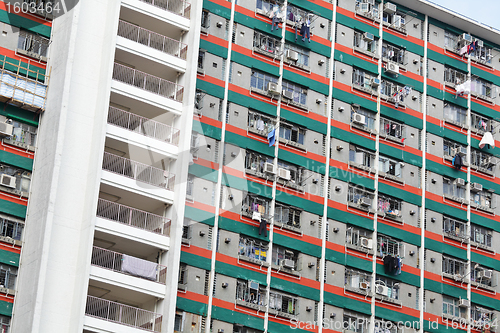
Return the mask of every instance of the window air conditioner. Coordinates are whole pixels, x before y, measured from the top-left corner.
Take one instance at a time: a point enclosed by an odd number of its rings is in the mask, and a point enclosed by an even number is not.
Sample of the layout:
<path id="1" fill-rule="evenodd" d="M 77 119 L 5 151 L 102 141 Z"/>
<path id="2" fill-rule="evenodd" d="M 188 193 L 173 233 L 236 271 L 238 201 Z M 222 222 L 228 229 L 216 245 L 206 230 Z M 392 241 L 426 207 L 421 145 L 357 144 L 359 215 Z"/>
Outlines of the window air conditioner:
<path id="1" fill-rule="evenodd" d="M 16 177 L 10 176 L 11 175 L 2 174 L 0 180 L 1 185 L 12 188 L 16 188 Z"/>
<path id="2" fill-rule="evenodd" d="M 366 32 L 364 32 L 362 38 L 363 36 L 363 40 L 368 41 L 373 41 L 374 39 L 374 35 L 370 33 Z"/>
<path id="3" fill-rule="evenodd" d="M 370 285 L 369 282 L 365 281 L 361 282 L 359 284 L 359 289 L 363 290 L 367 290 L 368 289 Z"/>
<path id="4" fill-rule="evenodd" d="M 6 123 L 0 123 L 0 136 L 11 136 L 13 132 L 13 125 Z"/>
<path id="5" fill-rule="evenodd" d="M 465 186 L 465 180 L 461 178 L 457 178 L 455 181 L 456 185 L 459 186 Z"/>
<path id="6" fill-rule="evenodd" d="M 393 74 L 399 74 L 399 65 L 392 63 L 387 63 L 386 70 L 386 72 Z"/>
<path id="7" fill-rule="evenodd" d="M 365 13 L 369 12 L 370 8 L 370 5 L 367 3 L 362 3 L 360 4 L 361 12 Z"/>
<path id="8" fill-rule="evenodd" d="M 472 42 L 472 36 L 468 34 L 464 33 L 463 33 L 461 37 L 461 39 L 468 42 Z"/>
<path id="9" fill-rule="evenodd" d="M 291 178 L 291 174 L 289 170 L 282 168 L 278 168 L 278 177 L 286 180 L 290 180 Z"/>
<path id="10" fill-rule="evenodd" d="M 483 189 L 483 188 L 482 184 L 478 183 L 473 183 L 471 187 L 471 190 L 474 191 L 482 191 Z"/>
<path id="11" fill-rule="evenodd" d="M 366 248 L 371 249 L 373 248 L 373 241 L 374 240 L 363 237 L 361 237 L 360 240 L 361 246 Z"/>
<path id="12" fill-rule="evenodd" d="M 483 47 L 484 45 L 482 40 L 477 40 L 478 44 L 478 47 Z"/>
<path id="13" fill-rule="evenodd" d="M 483 270 L 479 272 L 478 273 L 478 278 L 491 279 L 492 277 L 492 270 Z"/>
<path id="14" fill-rule="evenodd" d="M 376 293 L 380 295 L 387 296 L 388 296 L 389 292 L 389 288 L 385 286 L 381 285 L 376 285 L 375 288 Z"/>
<path id="15" fill-rule="evenodd" d="M 380 79 L 376 78 L 371 78 L 371 81 L 370 82 L 372 87 L 378 87 L 380 84 Z"/>
<path id="16" fill-rule="evenodd" d="M 470 305 L 470 301 L 466 299 L 460 299 L 458 304 L 460 308 L 461 307 L 469 307 Z"/>
<path id="17" fill-rule="evenodd" d="M 291 50 L 287 50 L 287 51 L 286 55 L 288 59 L 295 61 L 299 61 L 298 60 L 299 55 L 298 52 Z"/>
<path id="18" fill-rule="evenodd" d="M 459 149 L 459 153 L 463 155 L 466 155 L 467 153 L 467 148 L 462 146 L 460 146 Z"/>
<path id="19" fill-rule="evenodd" d="M 395 4 L 389 3 L 385 3 L 384 8 L 384 12 L 387 12 L 393 14 L 397 11 L 397 6 Z"/>
<path id="20" fill-rule="evenodd" d="M 293 92 L 287 90 L 283 90 L 282 93 L 283 96 L 288 99 L 293 99 Z"/>
<path id="21" fill-rule="evenodd" d="M 282 266 L 286 268 L 293 269 L 294 269 L 295 265 L 294 261 L 290 259 L 286 259 L 282 261 Z"/>
<path id="22" fill-rule="evenodd" d="M 353 116 L 353 122 L 361 125 L 365 125 L 366 124 L 365 119 L 366 121 L 366 117 L 365 116 L 358 113 L 355 113 Z"/>
<path id="23" fill-rule="evenodd" d="M 279 94 L 280 92 L 280 88 L 278 84 L 273 82 L 269 82 L 268 85 L 267 89 L 269 93 L 275 94 Z"/>
<path id="24" fill-rule="evenodd" d="M 267 162 L 264 165 L 264 172 L 272 174 L 275 174 L 276 173 L 274 167 L 275 166 L 271 163 Z"/>
<path id="25" fill-rule="evenodd" d="M 259 283 L 258 283 L 254 281 L 248 281 L 248 288 L 251 289 L 258 290 L 259 288 Z"/>
<path id="26" fill-rule="evenodd" d="M 372 202 L 370 198 L 364 197 L 359 199 L 358 203 L 363 206 L 371 206 Z"/>

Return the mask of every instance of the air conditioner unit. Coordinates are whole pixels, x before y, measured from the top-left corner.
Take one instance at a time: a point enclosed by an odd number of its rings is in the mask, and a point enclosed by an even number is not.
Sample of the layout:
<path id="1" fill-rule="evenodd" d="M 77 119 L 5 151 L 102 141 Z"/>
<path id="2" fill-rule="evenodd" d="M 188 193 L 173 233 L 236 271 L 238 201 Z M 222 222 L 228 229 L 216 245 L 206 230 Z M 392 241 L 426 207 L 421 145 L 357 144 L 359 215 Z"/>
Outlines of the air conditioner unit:
<path id="1" fill-rule="evenodd" d="M 472 36 L 468 34 L 464 33 L 463 33 L 461 37 L 461 39 L 468 42 L 472 42 Z"/>
<path id="2" fill-rule="evenodd" d="M 470 305 L 470 301 L 466 299 L 460 299 L 458 305 L 460 307 L 469 307 Z"/>
<path id="3" fill-rule="evenodd" d="M 463 155 L 466 155 L 467 153 L 467 148 L 462 146 L 460 146 L 459 149 L 459 153 Z"/>
<path id="4" fill-rule="evenodd" d="M 360 240 L 361 246 L 366 248 L 371 249 L 373 248 L 373 240 L 365 237 L 360 237 Z"/>
<path id="5" fill-rule="evenodd" d="M 273 82 L 269 82 L 267 88 L 268 92 L 274 94 L 280 94 L 280 88 L 278 84 Z"/>
<path id="6" fill-rule="evenodd" d="M 0 180 L 1 185 L 12 188 L 16 188 L 16 177 L 10 176 L 11 175 L 2 174 Z"/>
<path id="7" fill-rule="evenodd" d="M 359 284 L 359 289 L 366 290 L 368 289 L 370 285 L 369 282 L 365 281 L 361 282 Z"/>
<path id="8" fill-rule="evenodd" d="M 457 178 L 456 180 L 455 178 L 455 182 L 457 186 L 465 186 L 465 180 L 461 178 Z"/>
<path id="9" fill-rule="evenodd" d="M 400 28 L 405 25 L 405 23 L 404 18 L 403 18 L 399 15 L 393 15 L 393 21 L 392 26 L 396 28 Z"/>
<path id="10" fill-rule="evenodd" d="M 272 163 L 266 162 L 264 165 L 264 172 L 273 174 L 277 173 L 275 171 L 274 165 Z"/>
<path id="11" fill-rule="evenodd" d="M 360 6 L 361 12 L 365 13 L 369 12 L 370 8 L 370 4 L 366 3 L 361 3 Z"/>
<path id="12" fill-rule="evenodd" d="M 482 184 L 478 183 L 472 183 L 471 190 L 474 191 L 482 191 L 483 189 L 483 188 Z"/>
<path id="13" fill-rule="evenodd" d="M 251 289 L 258 290 L 259 288 L 259 283 L 258 283 L 254 281 L 248 281 L 248 288 Z"/>
<path id="14" fill-rule="evenodd" d="M 376 78 L 371 78 L 371 81 L 370 82 L 372 87 L 378 87 L 380 84 L 380 79 Z"/>
<path id="15" fill-rule="evenodd" d="M 286 180 L 290 180 L 291 178 L 291 174 L 290 170 L 289 170 L 282 168 L 278 168 L 278 177 Z"/>
<path id="16" fill-rule="evenodd" d="M 477 40 L 477 43 L 478 47 L 483 47 L 484 45 L 482 40 Z"/>
<path id="17" fill-rule="evenodd" d="M 298 60 L 299 55 L 298 52 L 291 50 L 287 50 L 287 51 L 286 55 L 288 59 L 295 61 L 299 61 Z"/>
<path id="18" fill-rule="evenodd" d="M 376 293 L 380 295 L 387 296 L 388 296 L 389 292 L 389 288 L 387 286 L 381 285 L 376 285 L 375 288 Z"/>
<path id="19" fill-rule="evenodd" d="M 397 10 L 397 6 L 395 4 L 389 3 L 385 3 L 384 8 L 384 12 L 387 12 L 392 14 L 396 12 Z"/>
<path id="20" fill-rule="evenodd" d="M 0 123 L 0 136 L 11 136 L 13 132 L 13 125 L 6 123 Z"/>
<path id="21" fill-rule="evenodd" d="M 282 93 L 283 97 L 284 97 L 288 99 L 293 99 L 293 92 L 285 90 L 283 90 Z"/>
<path id="22" fill-rule="evenodd" d="M 286 259 L 282 261 L 282 266 L 286 268 L 293 269 L 294 269 L 295 265 L 294 261 L 290 259 Z"/>
<path id="23" fill-rule="evenodd" d="M 359 199 L 358 203 L 363 206 L 371 206 L 372 202 L 371 198 L 363 197 Z"/>
<path id="24" fill-rule="evenodd" d="M 483 270 L 479 272 L 478 273 L 478 278 L 491 279 L 492 277 L 492 270 Z"/>
<path id="25" fill-rule="evenodd" d="M 353 116 L 353 122 L 361 125 L 365 125 L 366 124 L 365 119 L 366 121 L 366 117 L 364 115 L 357 113 L 356 112 Z"/>
<path id="26" fill-rule="evenodd" d="M 399 74 L 399 65 L 392 63 L 387 63 L 386 70 L 386 72 L 393 74 Z"/>
<path id="27" fill-rule="evenodd" d="M 370 33 L 366 32 L 364 32 L 362 38 L 363 36 L 363 40 L 368 41 L 373 41 L 374 39 L 374 35 Z"/>

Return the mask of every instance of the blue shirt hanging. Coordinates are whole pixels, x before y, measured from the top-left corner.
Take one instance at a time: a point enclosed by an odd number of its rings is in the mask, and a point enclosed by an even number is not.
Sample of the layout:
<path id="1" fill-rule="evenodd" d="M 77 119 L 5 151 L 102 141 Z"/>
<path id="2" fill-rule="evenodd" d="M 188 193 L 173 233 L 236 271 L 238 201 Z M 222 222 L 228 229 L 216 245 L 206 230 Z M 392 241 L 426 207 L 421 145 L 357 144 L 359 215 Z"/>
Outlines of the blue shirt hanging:
<path id="1" fill-rule="evenodd" d="M 269 147 L 273 146 L 274 145 L 276 140 L 275 134 L 275 130 L 274 128 L 268 133 L 267 138 L 269 143 Z"/>

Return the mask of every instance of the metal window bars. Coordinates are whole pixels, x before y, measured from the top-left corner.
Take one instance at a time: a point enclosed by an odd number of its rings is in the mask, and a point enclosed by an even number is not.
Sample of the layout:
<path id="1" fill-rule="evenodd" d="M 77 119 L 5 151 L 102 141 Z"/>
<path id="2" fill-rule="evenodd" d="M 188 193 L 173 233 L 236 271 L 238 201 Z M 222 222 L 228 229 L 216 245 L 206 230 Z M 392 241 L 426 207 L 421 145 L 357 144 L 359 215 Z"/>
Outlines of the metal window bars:
<path id="1" fill-rule="evenodd" d="M 85 310 L 85 314 L 88 316 L 137 328 L 153 332 L 161 332 L 162 320 L 162 314 L 151 312 L 146 310 L 126 305 L 96 297 L 88 295 Z"/>
<path id="2" fill-rule="evenodd" d="M 352 269 L 346 268 L 345 267 L 344 286 L 350 289 L 365 290 L 369 290 L 371 286 L 371 274 Z"/>
<path id="3" fill-rule="evenodd" d="M 489 230 L 485 228 L 475 225 L 471 225 L 471 231 L 470 240 L 474 242 L 487 247 L 491 247 L 492 245 L 492 232 Z"/>
<path id="4" fill-rule="evenodd" d="M 348 202 L 350 202 L 356 204 L 361 205 L 365 204 L 363 199 L 367 199 L 371 202 L 371 201 L 374 197 L 373 193 L 363 189 L 352 186 L 349 186 L 348 193 Z M 370 202 L 370 205 L 367 207 L 372 207 Z"/>
<path id="5" fill-rule="evenodd" d="M 236 288 L 236 300 L 242 301 L 248 303 L 261 306 L 267 306 L 266 297 L 266 288 L 259 285 L 259 283 L 251 281 L 244 281 L 238 280 Z"/>
<path id="6" fill-rule="evenodd" d="M 354 47 L 359 49 L 370 53 L 374 55 L 377 53 L 377 48 L 378 40 L 372 39 L 374 40 L 366 40 L 364 37 L 365 33 L 355 31 L 354 36 Z"/>
<path id="7" fill-rule="evenodd" d="M 371 94 L 375 94 L 378 90 L 378 86 L 375 85 L 373 80 L 377 79 L 377 76 L 368 73 L 360 70 L 356 68 L 353 72 L 353 86 L 367 92 Z"/>
<path id="8" fill-rule="evenodd" d="M 274 221 L 280 223 L 297 228 L 301 228 L 300 221 L 300 217 L 301 211 L 288 206 L 284 206 L 279 204 L 276 204 L 275 208 Z"/>
<path id="9" fill-rule="evenodd" d="M 476 130 L 481 133 L 485 132 L 490 131 L 495 127 L 494 122 L 492 119 L 487 118 L 475 113 L 471 112 L 471 128 Z"/>
<path id="10" fill-rule="evenodd" d="M 405 87 L 386 80 L 384 80 L 382 78 L 380 88 L 380 92 L 381 94 L 386 96 L 390 101 L 395 102 L 399 102 L 395 99 L 398 98 L 397 93 L 403 89 Z"/>
<path id="11" fill-rule="evenodd" d="M 467 228 L 467 224 L 464 222 L 460 221 L 447 217 L 446 216 L 443 220 L 443 232 L 445 235 L 466 240 L 468 236 Z"/>
<path id="12" fill-rule="evenodd" d="M 49 45 L 49 39 L 41 36 L 37 35 L 24 31 L 20 31 L 19 34 L 18 45 L 18 49 L 21 50 L 26 51 L 28 56 L 37 57 L 47 57 L 47 53 Z"/>
<path id="13" fill-rule="evenodd" d="M 171 222 L 170 219 L 144 211 L 99 198 L 97 206 L 97 216 L 103 218 L 155 233 L 169 236 Z"/>
<path id="14" fill-rule="evenodd" d="M 494 166 L 495 168 L 496 161 L 494 156 L 475 149 L 471 149 L 471 159 L 470 157 L 471 164 L 479 168 L 489 171 L 493 171 Z"/>
<path id="15" fill-rule="evenodd" d="M 114 63 L 113 74 L 113 79 L 136 87 L 143 90 L 177 101 L 182 103 L 184 89 L 182 86 L 164 79 L 134 69 L 118 63 Z"/>
<path id="16" fill-rule="evenodd" d="M 445 121 L 449 121 L 459 126 L 463 126 L 467 125 L 467 109 L 462 108 L 457 106 L 446 103 L 443 109 L 443 117 Z"/>
<path id="17" fill-rule="evenodd" d="M 478 265 L 480 264 L 471 263 L 472 270 L 471 271 L 470 277 L 472 282 L 475 282 L 481 285 L 486 286 L 494 286 L 497 284 L 493 282 L 495 281 L 496 283 L 496 275 L 494 270 L 491 270 L 485 267 L 482 267 Z M 491 276 L 485 276 L 485 272 L 488 272 L 491 271 Z"/>
<path id="18" fill-rule="evenodd" d="M 401 48 L 385 43 L 383 43 L 382 48 L 382 58 L 386 61 L 392 62 L 403 66 L 407 65 L 407 53 L 405 49 Z"/>
<path id="19" fill-rule="evenodd" d="M 348 311 L 344 311 L 343 318 L 343 327 L 345 327 L 346 331 L 351 331 L 355 333 L 366 333 L 370 332 L 369 327 L 370 318 L 366 316 L 361 314 Z"/>
<path id="20" fill-rule="evenodd" d="M 444 77 L 444 81 L 452 84 L 453 85 L 458 85 L 465 82 L 467 79 L 467 74 L 457 70 L 450 67 L 445 66 Z"/>
<path id="21" fill-rule="evenodd" d="M 380 194 L 379 193 L 378 200 L 378 209 L 379 213 L 381 213 L 386 217 L 400 218 L 402 215 L 401 208 L 402 204 L 401 200 Z"/>
<path id="22" fill-rule="evenodd" d="M 350 145 L 349 150 L 349 162 L 354 163 L 358 166 L 363 166 L 367 168 L 374 168 L 375 166 L 375 154 L 369 151 L 363 149 L 359 147 L 352 145 Z"/>
<path id="23" fill-rule="evenodd" d="M 0 288 L 5 288 L 14 290 L 16 285 L 17 273 L 17 269 L 14 271 L 9 270 L 11 269 L 0 268 Z"/>
<path id="24" fill-rule="evenodd" d="M 396 240 L 388 236 L 381 234 L 377 235 L 377 255 L 381 257 L 386 255 L 390 255 L 395 257 L 399 256 L 402 260 L 405 256 L 404 243 Z"/>
<path id="25" fill-rule="evenodd" d="M 251 218 L 253 213 L 256 212 L 260 213 L 261 218 L 269 218 L 270 202 L 266 199 L 259 197 L 251 195 L 247 195 L 243 201 L 242 208 L 242 213 Z"/>
<path id="26" fill-rule="evenodd" d="M 145 3 L 152 5 L 160 9 L 165 10 L 184 17 L 190 19 L 191 5 L 189 2 L 182 0 L 139 0 Z"/>
<path id="27" fill-rule="evenodd" d="M 443 179 L 443 194 L 456 198 L 460 200 L 465 200 L 465 187 L 458 185 L 454 180 L 453 183 L 450 179 L 444 178 Z"/>
<path id="28" fill-rule="evenodd" d="M 381 121 L 380 125 L 380 129 L 381 135 L 385 135 L 399 140 L 404 140 L 406 137 L 406 126 L 398 122 L 388 119 L 389 118 L 380 117 Z"/>
<path id="29" fill-rule="evenodd" d="M 124 270 L 122 265 L 123 261 L 123 256 L 124 254 L 93 246 L 91 258 L 91 265 L 96 266 L 116 272 L 124 274 L 127 274 L 126 270 Z M 156 263 L 151 263 L 156 265 L 156 273 L 154 281 L 162 284 L 166 284 L 166 277 L 167 267 Z M 148 277 L 137 275 L 133 275 L 139 278 L 150 280 L 152 280 Z"/>
<path id="30" fill-rule="evenodd" d="M 266 34 L 254 31 L 253 41 L 253 45 L 254 51 L 264 52 L 265 53 L 275 57 L 280 56 L 282 52 L 282 45 L 281 40 L 277 39 Z"/>
<path id="31" fill-rule="evenodd" d="M 261 261 L 266 261 L 267 257 L 268 245 L 258 240 L 253 239 L 245 237 L 240 235 L 239 246 L 239 250 L 238 254 L 244 256 Z"/>
<path id="32" fill-rule="evenodd" d="M 346 231 L 346 243 L 349 244 L 356 246 L 362 246 L 360 237 L 370 238 L 371 240 L 371 237 L 367 231 L 352 227 L 348 227 Z"/>
<path id="33" fill-rule="evenodd" d="M 24 223 L 22 223 L 11 221 L 5 218 L 0 218 L 0 236 L 7 237 L 9 237 L 15 240 L 21 240 L 24 227 Z"/>
<path id="34" fill-rule="evenodd" d="M 466 262 L 460 260 L 445 256 L 443 256 L 442 261 L 442 272 L 451 275 L 452 275 L 457 278 L 455 279 L 461 280 L 465 277 L 466 273 Z"/>
<path id="35" fill-rule="evenodd" d="M 250 110 L 248 113 L 248 127 L 253 130 L 257 131 L 263 135 L 267 135 L 274 127 L 276 123 L 275 119 L 269 116 L 256 112 L 254 112 Z"/>
<path id="36" fill-rule="evenodd" d="M 276 310 L 279 315 L 285 315 L 298 316 L 298 298 L 271 291 L 269 294 L 269 309 Z"/>
<path id="37" fill-rule="evenodd" d="M 263 174 L 266 172 L 265 167 L 266 167 L 266 163 L 272 163 L 272 158 L 251 151 L 247 151 L 246 153 L 245 162 L 245 169 L 257 172 Z"/>

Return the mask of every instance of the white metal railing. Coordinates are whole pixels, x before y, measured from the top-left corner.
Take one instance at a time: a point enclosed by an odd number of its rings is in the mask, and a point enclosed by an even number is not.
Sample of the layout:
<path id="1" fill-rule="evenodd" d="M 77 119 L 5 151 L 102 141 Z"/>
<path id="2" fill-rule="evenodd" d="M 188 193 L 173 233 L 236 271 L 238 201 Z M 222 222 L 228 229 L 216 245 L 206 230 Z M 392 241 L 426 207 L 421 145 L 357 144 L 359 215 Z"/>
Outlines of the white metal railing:
<path id="1" fill-rule="evenodd" d="M 143 135 L 149 137 L 165 142 L 173 144 L 177 146 L 179 141 L 179 137 L 180 131 L 168 125 L 131 113 L 121 109 L 109 106 L 107 124 L 112 124 Z"/>
<path id="2" fill-rule="evenodd" d="M 127 22 L 120 19 L 118 29 L 118 35 L 125 38 L 141 44 L 180 58 L 186 60 L 188 45 L 181 42 L 163 35 L 157 33 Z"/>
<path id="3" fill-rule="evenodd" d="M 125 176 L 139 181 L 170 190 L 173 190 L 175 179 L 175 175 L 170 173 L 167 171 L 160 169 L 109 153 L 105 151 L 102 166 L 105 170 Z"/>
<path id="4" fill-rule="evenodd" d="M 168 236 L 170 232 L 171 221 L 167 218 L 144 211 L 133 208 L 99 198 L 97 206 L 97 216 L 110 220 L 125 224 L 148 231 Z"/>
<path id="5" fill-rule="evenodd" d="M 114 63 L 113 75 L 113 79 L 159 95 L 171 99 L 182 102 L 183 98 L 183 87 L 173 82 L 142 72 L 121 64 Z"/>
<path id="6" fill-rule="evenodd" d="M 139 0 L 152 5 L 156 7 L 182 16 L 186 18 L 190 18 L 191 4 L 186 1 L 182 0 Z"/>
<path id="7" fill-rule="evenodd" d="M 124 263 L 123 254 L 98 247 L 94 246 L 93 245 L 91 261 L 91 265 L 97 266 L 117 272 L 122 273 L 128 273 L 128 271 L 123 263 Z M 167 267 L 165 266 L 150 262 L 152 267 L 156 265 L 156 272 L 154 281 L 159 283 L 166 284 L 166 277 Z M 136 277 L 152 280 L 153 279 L 145 274 L 140 274 L 142 272 L 138 272 L 139 274 L 132 274 Z"/>
<path id="8" fill-rule="evenodd" d="M 160 314 L 122 304 L 107 300 L 88 295 L 85 311 L 85 314 L 89 316 L 141 329 L 153 332 L 161 332 L 162 320 L 162 315 Z"/>

